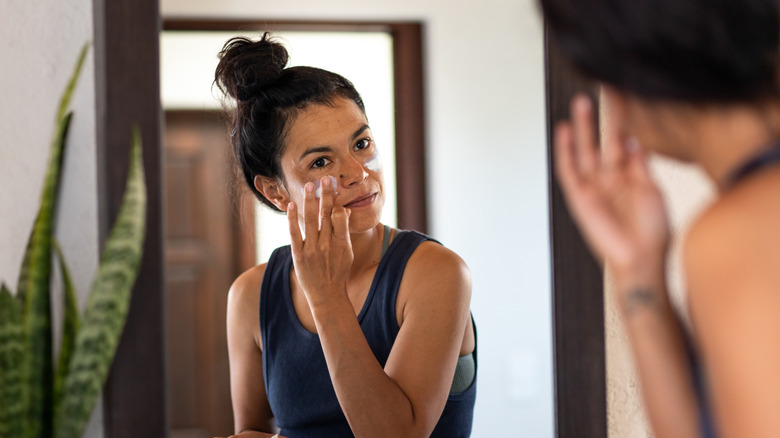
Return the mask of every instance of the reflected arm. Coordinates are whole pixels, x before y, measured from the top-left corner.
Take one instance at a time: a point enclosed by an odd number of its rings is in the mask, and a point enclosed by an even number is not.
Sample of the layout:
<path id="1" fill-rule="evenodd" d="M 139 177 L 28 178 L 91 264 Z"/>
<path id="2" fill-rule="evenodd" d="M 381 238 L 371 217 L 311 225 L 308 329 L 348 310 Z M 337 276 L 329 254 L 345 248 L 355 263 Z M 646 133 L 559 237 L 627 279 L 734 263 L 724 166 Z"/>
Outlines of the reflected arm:
<path id="1" fill-rule="evenodd" d="M 258 312 L 260 291 L 265 265 L 260 265 L 249 270 L 240 276 L 231 287 L 228 297 L 227 330 L 232 402 L 234 414 L 235 431 L 269 431 L 274 430 L 273 414 L 267 399 L 262 368 L 262 354 Z M 266 435 L 250 434 L 246 436 L 273 436 L 273 432 Z"/>

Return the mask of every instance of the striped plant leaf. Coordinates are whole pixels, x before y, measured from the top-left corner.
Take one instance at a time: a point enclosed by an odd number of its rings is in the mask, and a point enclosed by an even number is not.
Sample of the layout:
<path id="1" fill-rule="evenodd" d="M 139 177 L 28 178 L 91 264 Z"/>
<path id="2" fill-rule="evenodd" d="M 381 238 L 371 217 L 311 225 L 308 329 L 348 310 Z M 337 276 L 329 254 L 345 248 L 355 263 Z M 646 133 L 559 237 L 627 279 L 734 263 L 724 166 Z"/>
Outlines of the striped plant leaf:
<path id="1" fill-rule="evenodd" d="M 32 254 L 33 236 L 34 228 L 30 233 L 24 255 L 17 285 L 16 299 L 24 306 L 26 295 L 26 288 L 29 283 L 30 267 Z"/>
<path id="2" fill-rule="evenodd" d="M 54 414 L 56 418 L 62 398 L 64 383 L 68 371 L 79 323 L 78 307 L 75 295 L 75 290 L 67 264 L 62 250 L 56 239 L 53 240 L 54 247 L 59 263 L 63 284 L 63 320 L 62 339 L 57 369 L 54 378 Z"/>
<path id="3" fill-rule="evenodd" d="M 24 348 L 24 336 L 22 322 L 21 303 L 14 298 L 3 283 L 0 287 L 0 437 L 22 437 L 24 433 L 24 406 L 22 402 L 23 385 L 22 372 L 22 360 Z"/>
<path id="4" fill-rule="evenodd" d="M 82 47 L 73 70 L 60 99 L 56 120 L 61 121 L 65 116 L 68 111 L 74 90 L 89 51 L 90 43 L 85 43 Z"/>
<path id="5" fill-rule="evenodd" d="M 72 113 L 67 113 L 75 86 L 87 53 L 87 44 L 82 49 L 78 60 L 61 98 L 56 118 L 56 131 L 52 144 L 38 212 L 24 257 L 17 293 L 23 303 L 23 324 L 25 340 L 23 359 L 23 393 L 21 399 L 24 405 L 25 436 L 34 438 L 51 436 L 53 419 L 53 388 L 50 284 L 51 270 L 51 243 L 58 187 L 60 182 L 62 160 Z"/>
<path id="6" fill-rule="evenodd" d="M 100 263 L 97 276 L 91 290 L 77 335 L 69 372 L 66 378 L 62 402 L 56 421 L 55 436 L 59 438 L 77 438 L 82 434 L 107 375 L 125 322 L 130 300 L 130 294 L 139 270 L 145 233 L 146 193 L 141 155 L 140 133 L 134 129 L 128 179 L 118 217 L 109 235 Z"/>
<path id="7" fill-rule="evenodd" d="M 29 254 L 24 255 L 28 264 L 22 268 L 24 281 L 18 288 L 24 295 L 23 323 L 25 336 L 24 367 L 25 383 L 23 397 L 26 409 L 26 437 L 48 437 L 52 434 L 53 406 L 52 336 L 50 291 L 51 271 L 51 245 L 54 216 L 61 173 L 62 155 L 72 113 L 68 113 L 60 123 L 53 147 L 44 184 L 40 208 L 31 235 L 31 242 L 28 246 Z"/>
<path id="8" fill-rule="evenodd" d="M 49 162 L 49 170 L 54 162 L 61 162 L 62 152 L 60 145 L 64 143 L 69 125 L 70 119 L 67 109 L 69 108 L 73 93 L 88 53 L 90 45 L 89 43 L 85 43 L 80 51 L 76 64 L 67 83 L 59 102 L 58 109 L 55 120 L 55 137 L 52 147 L 52 155 Z M 17 292 L 17 299 L 24 301 L 29 283 L 30 259 L 35 251 L 32 249 L 33 239 L 32 232 L 25 253 L 18 283 Z M 44 197 L 48 186 L 44 186 L 42 198 Z M 54 151 L 59 151 L 56 158 Z"/>

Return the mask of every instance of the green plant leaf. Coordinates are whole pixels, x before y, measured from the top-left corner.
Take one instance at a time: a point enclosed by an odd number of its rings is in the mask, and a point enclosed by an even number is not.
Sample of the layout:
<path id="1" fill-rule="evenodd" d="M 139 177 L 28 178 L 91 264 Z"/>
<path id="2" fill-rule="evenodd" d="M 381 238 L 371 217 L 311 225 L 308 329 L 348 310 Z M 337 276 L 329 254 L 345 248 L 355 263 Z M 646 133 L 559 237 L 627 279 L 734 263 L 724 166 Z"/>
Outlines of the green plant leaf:
<path id="1" fill-rule="evenodd" d="M 133 132 L 133 138 L 127 184 L 117 219 L 109 235 L 100 263 L 97 276 L 91 290 L 77 335 L 69 373 L 66 379 L 61 408 L 58 414 L 55 433 L 57 438 L 77 438 L 82 434 L 107 376 L 125 322 L 130 300 L 131 291 L 140 267 L 145 233 L 146 192 L 141 154 L 140 135 L 136 127 Z"/>
<path id="2" fill-rule="evenodd" d="M 51 172 L 55 162 L 58 170 L 61 164 L 64 144 L 68 129 L 71 117 L 67 110 L 71 103 L 73 92 L 87 56 L 90 47 L 90 43 L 85 43 L 80 51 L 76 64 L 67 83 L 59 102 L 58 109 L 55 120 L 55 137 L 52 144 L 52 149 L 47 172 Z M 36 252 L 37 248 L 33 248 L 33 240 L 34 228 L 29 238 L 23 261 L 17 288 L 17 299 L 24 301 L 26 297 L 27 289 L 29 286 L 29 276 L 31 262 L 31 258 Z M 41 207 L 43 207 L 43 199 L 46 198 L 47 192 L 51 192 L 52 190 L 48 183 L 49 178 L 47 173 L 46 182 L 43 189 Z"/>
<path id="3" fill-rule="evenodd" d="M 30 233 L 24 255 L 17 285 L 17 291 L 16 298 L 23 306 L 26 301 L 26 289 L 29 284 L 31 258 L 33 253 L 32 244 L 33 246 L 33 237 L 34 227 Z"/>
<path id="4" fill-rule="evenodd" d="M 22 323 L 21 304 L 12 295 L 4 283 L 0 287 L 0 437 L 23 437 L 24 425 L 23 421 L 24 415 L 22 362 L 24 347 L 24 335 Z"/>
<path id="5" fill-rule="evenodd" d="M 68 373 L 71 358 L 79 323 L 78 307 L 75 295 L 75 290 L 68 267 L 62 249 L 55 238 L 53 244 L 59 263 L 62 276 L 63 286 L 63 319 L 62 340 L 58 362 L 58 366 L 54 378 L 54 414 L 56 419 L 61 403 L 65 379 Z"/>
<path id="6" fill-rule="evenodd" d="M 46 437 L 51 435 L 53 412 L 52 394 L 53 386 L 52 357 L 52 335 L 50 285 L 51 273 L 51 244 L 58 187 L 60 183 L 62 156 L 72 114 L 68 113 L 59 125 L 58 132 L 53 145 L 44 185 L 40 208 L 31 235 L 28 251 L 24 258 L 26 263 L 22 270 L 19 292 L 24 294 L 24 305 L 23 320 L 26 346 L 24 357 L 24 370 L 26 385 L 24 400 L 26 407 L 26 432 L 33 437 Z"/>
<path id="7" fill-rule="evenodd" d="M 26 343 L 23 358 L 23 365 L 25 388 L 22 398 L 24 404 L 25 432 L 29 437 L 49 437 L 52 433 L 53 411 L 53 389 L 50 282 L 51 274 L 51 243 L 57 199 L 57 190 L 60 185 L 62 160 L 72 114 L 67 112 L 75 85 L 82 69 L 89 45 L 85 44 L 81 52 L 61 98 L 56 117 L 55 132 L 42 191 L 40 206 L 29 240 L 20 272 L 20 280 L 17 291 L 24 306 L 22 318 Z"/>
<path id="8" fill-rule="evenodd" d="M 74 90 L 89 51 L 90 43 L 86 42 L 82 47 L 73 70 L 60 99 L 56 120 L 61 121 L 65 116 L 68 111 Z"/>

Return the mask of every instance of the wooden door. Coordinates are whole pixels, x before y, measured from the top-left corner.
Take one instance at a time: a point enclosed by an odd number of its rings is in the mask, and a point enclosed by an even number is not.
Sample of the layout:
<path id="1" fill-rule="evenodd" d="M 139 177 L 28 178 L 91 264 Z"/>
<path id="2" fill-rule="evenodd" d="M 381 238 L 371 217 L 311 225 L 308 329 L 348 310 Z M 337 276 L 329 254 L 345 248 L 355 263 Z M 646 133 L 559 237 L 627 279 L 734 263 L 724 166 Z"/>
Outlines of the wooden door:
<path id="1" fill-rule="evenodd" d="M 172 438 L 197 438 L 229 435 L 233 432 L 225 322 L 227 292 L 233 279 L 254 262 L 251 203 L 247 202 L 248 210 L 240 207 L 231 189 L 235 181 L 225 123 L 216 112 L 168 111 L 165 115 L 164 145 L 165 229 L 165 313 L 168 410 Z"/>

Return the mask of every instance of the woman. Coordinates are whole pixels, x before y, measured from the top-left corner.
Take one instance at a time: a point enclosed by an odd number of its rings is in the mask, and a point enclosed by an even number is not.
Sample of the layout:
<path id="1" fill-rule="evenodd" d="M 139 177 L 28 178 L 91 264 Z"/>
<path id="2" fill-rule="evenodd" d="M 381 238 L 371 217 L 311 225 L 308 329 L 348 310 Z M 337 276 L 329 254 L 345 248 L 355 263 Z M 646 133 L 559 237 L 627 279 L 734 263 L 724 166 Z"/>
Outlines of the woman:
<path id="1" fill-rule="evenodd" d="M 560 123 L 555 132 L 556 171 L 571 211 L 593 252 L 611 268 L 619 305 L 629 335 L 650 424 L 658 437 L 715 435 L 727 437 L 780 437 L 780 252 L 780 103 L 778 89 L 778 7 L 775 0 L 540 0 L 552 37 L 572 64 L 601 83 L 607 121 L 601 150 L 598 145 L 592 104 L 582 95 L 572 100 L 572 121 Z M 718 189 L 717 199 L 694 223 L 684 242 L 684 267 L 693 332 L 691 346 L 670 305 L 666 287 L 665 266 L 669 242 L 669 226 L 661 194 L 648 172 L 646 150 L 700 165 Z"/>
<path id="2" fill-rule="evenodd" d="M 457 255 L 422 234 L 392 229 L 379 223 L 384 197 L 382 169 L 360 97 L 350 82 L 335 73 L 311 67 L 286 67 L 288 57 L 285 48 L 266 34 L 258 41 L 234 37 L 223 46 L 215 82 L 234 100 L 232 147 L 247 184 L 263 204 L 287 213 L 292 246 L 278 248 L 267 263 L 250 268 L 233 283 L 228 298 L 228 341 L 235 430 L 239 437 L 271 437 L 275 419 L 282 435 L 292 437 L 354 436 L 373 437 L 469 436 L 475 397 L 475 335 L 469 312 L 471 284 L 467 267 Z"/>

